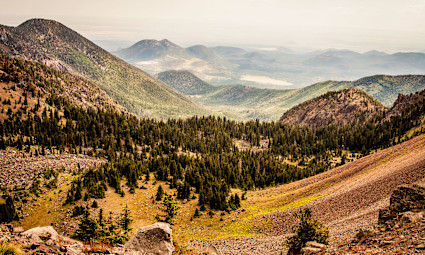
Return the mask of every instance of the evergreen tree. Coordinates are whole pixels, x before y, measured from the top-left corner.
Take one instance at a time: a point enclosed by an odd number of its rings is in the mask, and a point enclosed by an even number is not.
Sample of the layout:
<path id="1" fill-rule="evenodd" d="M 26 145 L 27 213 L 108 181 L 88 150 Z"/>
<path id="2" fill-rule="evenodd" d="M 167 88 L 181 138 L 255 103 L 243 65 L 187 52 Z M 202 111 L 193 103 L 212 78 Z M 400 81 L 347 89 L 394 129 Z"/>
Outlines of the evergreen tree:
<path id="1" fill-rule="evenodd" d="M 160 201 L 162 200 L 164 196 L 164 192 L 162 187 L 160 184 L 157 190 L 156 197 L 156 201 Z"/>
<path id="2" fill-rule="evenodd" d="M 300 220 L 299 225 L 294 225 L 291 227 L 295 234 L 287 239 L 286 243 L 289 248 L 296 254 L 298 254 L 300 250 L 304 247 L 308 241 L 318 241 L 316 242 L 327 244 L 329 237 L 329 233 L 325 226 L 321 224 L 318 220 L 312 218 L 312 212 L 310 208 L 301 209 L 298 213 L 295 213 L 295 217 Z"/>
<path id="3" fill-rule="evenodd" d="M 166 194 L 163 202 L 162 203 L 162 207 L 161 209 L 164 214 L 165 215 L 158 215 L 160 214 L 155 215 L 155 219 L 159 221 L 168 223 L 172 225 L 174 224 L 174 217 L 177 215 L 178 211 L 179 208 L 178 208 L 177 204 L 171 195 Z"/>
<path id="4" fill-rule="evenodd" d="M 77 229 L 74 235 L 75 238 L 80 240 L 83 241 L 89 241 L 94 239 L 97 237 L 99 225 L 96 219 L 90 217 L 90 213 L 87 207 L 86 210 L 84 214 L 84 216 L 79 224 Z"/>
<path id="5" fill-rule="evenodd" d="M 193 217 L 195 218 L 200 216 L 198 208 L 196 208 L 195 212 Z"/>
<path id="6" fill-rule="evenodd" d="M 133 220 L 132 219 L 130 213 L 131 213 L 127 205 L 123 208 L 121 215 L 120 216 L 120 225 L 123 230 L 127 233 L 132 230 L 131 229 L 130 226 Z"/>

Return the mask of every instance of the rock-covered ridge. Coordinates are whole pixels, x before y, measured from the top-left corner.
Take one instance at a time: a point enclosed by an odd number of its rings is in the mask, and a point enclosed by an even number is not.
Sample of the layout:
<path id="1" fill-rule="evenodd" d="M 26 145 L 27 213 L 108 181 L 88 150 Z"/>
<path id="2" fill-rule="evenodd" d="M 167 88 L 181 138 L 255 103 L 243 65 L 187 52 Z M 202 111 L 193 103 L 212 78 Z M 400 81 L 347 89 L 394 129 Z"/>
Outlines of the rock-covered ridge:
<path id="1" fill-rule="evenodd" d="M 378 224 L 370 229 L 360 229 L 354 238 L 350 243 L 341 243 L 334 245 L 326 250 L 325 254 L 424 254 L 425 251 L 425 181 L 413 184 L 399 185 L 393 192 L 390 199 L 390 205 L 386 208 L 380 210 Z"/>
<path id="2" fill-rule="evenodd" d="M 353 123 L 359 120 L 366 120 L 378 113 L 386 111 L 386 108 L 378 101 L 364 92 L 357 89 L 353 88 L 335 92 L 329 92 L 323 95 L 307 101 L 296 106 L 284 114 L 280 119 L 283 123 L 301 125 L 306 125 L 312 128 L 318 128 L 330 124 L 340 122 L 349 123 Z"/>
<path id="3" fill-rule="evenodd" d="M 424 104 L 425 96 L 425 90 L 423 90 L 408 95 L 400 94 L 398 96 L 392 107 L 388 116 L 392 116 L 400 114 L 404 111 L 403 110 L 415 104 L 420 103 Z"/>

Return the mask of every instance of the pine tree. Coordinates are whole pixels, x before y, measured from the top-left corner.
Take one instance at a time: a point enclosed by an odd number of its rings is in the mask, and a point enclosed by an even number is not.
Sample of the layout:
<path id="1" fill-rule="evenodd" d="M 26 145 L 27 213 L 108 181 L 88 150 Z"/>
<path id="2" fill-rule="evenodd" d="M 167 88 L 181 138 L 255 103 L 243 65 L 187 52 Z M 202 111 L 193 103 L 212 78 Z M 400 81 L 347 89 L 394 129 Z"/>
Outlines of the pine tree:
<path id="1" fill-rule="evenodd" d="M 164 193 L 163 189 L 161 185 L 160 184 L 157 190 L 156 197 L 156 201 L 161 201 L 164 195 Z"/>
<path id="2" fill-rule="evenodd" d="M 200 216 L 198 208 L 196 208 L 195 212 L 193 217 L 195 218 Z"/>
<path id="3" fill-rule="evenodd" d="M 97 236 L 99 226 L 97 220 L 93 218 L 90 217 L 90 213 L 88 208 L 87 207 L 84 216 L 79 224 L 77 229 L 74 235 L 75 238 L 80 240 L 83 241 L 89 241 L 95 239 Z"/>
<path id="4" fill-rule="evenodd" d="M 127 205 L 123 208 L 121 215 L 120 216 L 120 222 L 119 222 L 122 229 L 127 233 L 132 230 L 131 229 L 130 226 L 133 220 L 132 219 L 130 213 L 131 213 Z"/>
<path id="5" fill-rule="evenodd" d="M 329 237 L 329 233 L 325 226 L 318 221 L 312 217 L 312 212 L 310 208 L 301 209 L 298 213 L 295 213 L 295 217 L 300 220 L 299 225 L 294 225 L 291 227 L 295 234 L 287 239 L 286 243 L 289 248 L 297 255 L 301 249 L 305 246 L 308 241 L 318 241 L 316 242 L 327 244 Z"/>
<path id="6" fill-rule="evenodd" d="M 168 223 L 172 225 L 173 225 L 174 222 L 173 221 L 175 216 L 177 215 L 179 207 L 178 208 L 177 204 L 171 195 L 167 195 L 166 193 L 163 203 L 162 201 L 162 206 L 161 210 L 166 214 L 162 215 L 158 215 L 160 214 L 155 215 L 155 219 L 159 221 Z"/>

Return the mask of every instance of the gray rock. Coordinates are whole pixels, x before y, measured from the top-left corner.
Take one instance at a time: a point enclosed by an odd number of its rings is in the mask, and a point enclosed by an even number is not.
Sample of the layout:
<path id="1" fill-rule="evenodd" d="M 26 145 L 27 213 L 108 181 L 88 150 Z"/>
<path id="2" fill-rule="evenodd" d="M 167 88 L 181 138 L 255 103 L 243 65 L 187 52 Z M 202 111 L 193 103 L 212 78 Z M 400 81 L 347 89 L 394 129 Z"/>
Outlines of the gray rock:
<path id="1" fill-rule="evenodd" d="M 30 239 L 38 240 L 38 239 L 42 240 L 43 239 L 47 239 L 58 240 L 59 236 L 59 234 L 54 230 L 52 226 L 46 226 L 44 227 L 36 227 L 28 230 L 22 233 L 21 235 L 26 237 Z"/>
<path id="2" fill-rule="evenodd" d="M 74 255 L 81 254 L 83 249 L 81 246 L 77 245 L 66 245 L 62 247 L 66 250 L 66 254 Z"/>
<path id="3" fill-rule="evenodd" d="M 24 231 L 23 227 L 14 227 L 13 229 L 13 233 L 18 234 L 24 232 Z"/>
<path id="4" fill-rule="evenodd" d="M 418 222 L 423 219 L 424 215 L 423 216 L 423 212 L 415 213 L 416 212 L 407 211 L 409 212 L 404 212 L 401 217 L 400 220 L 401 223 L 414 223 Z"/>
<path id="5" fill-rule="evenodd" d="M 124 246 L 124 248 L 153 254 L 158 255 L 172 255 L 174 251 L 174 247 L 172 239 L 172 231 L 170 225 L 166 223 L 155 223 L 155 224 L 143 227 L 138 229 L 137 231 Z"/>
<path id="6" fill-rule="evenodd" d="M 303 254 L 308 255 L 312 254 L 316 254 L 322 251 L 323 250 L 319 248 L 309 247 L 305 247 L 303 248 L 302 248 L 300 253 Z"/>
<path id="7" fill-rule="evenodd" d="M 321 243 L 319 243 L 315 241 L 310 241 L 306 243 L 306 247 L 317 248 L 322 249 L 322 250 L 326 248 L 326 245 Z"/>
<path id="8" fill-rule="evenodd" d="M 209 246 L 205 248 L 202 252 L 202 254 L 214 255 L 218 255 L 219 254 L 217 249 L 214 247 L 216 246 L 214 246 L 210 244 L 211 245 L 207 245 Z"/>
<path id="9" fill-rule="evenodd" d="M 418 183 L 416 184 L 402 185 L 397 187 L 391 196 L 390 201 L 390 205 L 389 210 L 396 212 L 400 212 L 411 211 L 417 209 L 425 209 L 425 183 Z"/>

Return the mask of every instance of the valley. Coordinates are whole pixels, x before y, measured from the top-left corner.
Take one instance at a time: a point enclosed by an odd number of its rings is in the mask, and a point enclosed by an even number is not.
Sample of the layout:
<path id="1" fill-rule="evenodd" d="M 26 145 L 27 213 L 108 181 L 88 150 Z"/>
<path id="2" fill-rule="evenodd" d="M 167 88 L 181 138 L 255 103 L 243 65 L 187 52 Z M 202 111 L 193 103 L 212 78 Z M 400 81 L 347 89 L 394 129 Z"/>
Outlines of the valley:
<path id="1" fill-rule="evenodd" d="M 391 193 L 401 185 L 425 181 L 425 77 L 421 68 L 424 54 L 367 52 L 362 54 L 350 51 L 329 50 L 299 55 L 282 48 L 256 51 L 224 46 L 210 47 L 199 45 L 184 48 L 167 40 L 143 40 L 112 55 L 73 30 L 54 20 L 31 19 L 15 27 L 0 25 L 0 217 L 0 254 L 4 246 L 14 246 L 26 253 L 80 254 L 87 253 L 145 254 L 144 247 L 140 251 L 129 245 L 142 227 L 158 222 L 167 230 L 162 236 L 173 254 L 198 254 L 209 249 L 208 254 L 292 254 L 285 243 L 292 234 L 298 213 L 310 211 L 317 222 L 306 216 L 316 230 L 322 222 L 330 236 L 324 234 L 320 252 L 332 253 L 349 243 L 363 230 L 378 229 L 378 218 L 389 205 Z M 323 80 L 301 88 L 291 85 L 321 78 L 330 73 L 338 77 L 358 77 L 350 79 Z M 39 226 L 50 226 L 54 231 L 36 238 L 24 231 Z M 406 247 L 407 254 L 423 249 L 418 243 Z M 377 70 L 387 70 L 391 74 L 404 75 L 379 75 Z M 410 225 L 423 230 L 422 220 Z M 319 237 L 308 232 L 310 241 L 318 241 Z M 372 76 L 356 76 L 368 70 Z M 294 249 L 308 248 L 305 242 Z M 422 215 L 422 207 L 413 212 Z M 395 212 L 387 211 L 391 218 Z"/>
<path id="2" fill-rule="evenodd" d="M 158 78 L 180 92 L 191 97 L 191 99 L 208 108 L 220 115 L 233 119 L 244 121 L 252 119 L 258 119 L 264 121 L 275 121 L 281 118 L 282 114 L 294 107 L 313 98 L 323 95 L 330 91 L 338 91 L 353 88 L 358 89 L 365 92 L 382 103 L 386 107 L 392 107 L 399 94 L 410 94 L 425 89 L 425 76 L 421 75 L 409 75 L 391 76 L 379 75 L 363 78 L 352 82 L 346 81 L 327 81 L 318 83 L 299 89 L 284 90 L 272 89 L 262 89 L 239 85 L 227 85 L 215 87 L 203 81 L 188 71 L 169 71 L 158 74 Z"/>
<path id="3" fill-rule="evenodd" d="M 170 70 L 187 71 L 191 72 L 203 80 L 215 86 L 230 85 L 241 85 L 263 89 L 292 89 L 299 88 L 327 80 L 357 80 L 363 77 L 379 74 L 391 76 L 406 74 L 424 74 L 425 54 L 420 52 L 406 52 L 388 53 L 376 51 L 369 51 L 362 53 L 354 51 L 341 49 L 329 49 L 306 52 L 289 50 L 284 48 L 273 48 L 269 50 L 251 48 L 245 49 L 237 47 L 221 46 L 209 47 L 202 45 L 197 45 L 185 48 L 178 45 L 166 39 L 160 40 L 142 40 L 127 48 L 112 52 L 117 56 L 130 63 L 153 75 Z"/>

